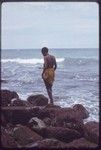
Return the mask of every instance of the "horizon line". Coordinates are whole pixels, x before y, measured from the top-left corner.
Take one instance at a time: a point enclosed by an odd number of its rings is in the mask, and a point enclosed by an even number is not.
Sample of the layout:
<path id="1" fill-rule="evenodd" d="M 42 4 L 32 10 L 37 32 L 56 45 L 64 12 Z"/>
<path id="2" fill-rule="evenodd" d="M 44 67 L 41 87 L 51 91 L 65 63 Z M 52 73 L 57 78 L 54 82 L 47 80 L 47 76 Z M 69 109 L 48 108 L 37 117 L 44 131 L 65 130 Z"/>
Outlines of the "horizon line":
<path id="1" fill-rule="evenodd" d="M 1 50 L 23 50 L 32 49 L 30 50 L 38 49 L 42 49 L 40 48 L 1 48 Z M 99 49 L 99 47 L 88 48 L 84 47 L 85 48 L 80 47 L 82 48 L 48 48 L 51 49 Z M 47 46 L 46 45 L 46 47 L 47 47 Z"/>

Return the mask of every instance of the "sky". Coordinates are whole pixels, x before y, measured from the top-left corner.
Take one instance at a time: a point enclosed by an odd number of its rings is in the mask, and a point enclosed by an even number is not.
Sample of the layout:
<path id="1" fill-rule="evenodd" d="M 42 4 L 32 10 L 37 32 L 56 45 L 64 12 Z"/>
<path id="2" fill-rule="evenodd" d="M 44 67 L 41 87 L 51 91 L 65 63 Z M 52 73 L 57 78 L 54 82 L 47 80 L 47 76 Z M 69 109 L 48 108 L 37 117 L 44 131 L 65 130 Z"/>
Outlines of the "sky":
<path id="1" fill-rule="evenodd" d="M 14 2 L 7 3 L 2 3 L 1 24 L 1 48 L 4 49 L 26 49 L 30 48 L 32 49 L 37 48 L 41 48 L 44 46 L 46 46 L 50 48 L 98 48 L 99 46 L 99 7 L 97 3 L 95 2 L 19 2 L 21 3 Z"/>

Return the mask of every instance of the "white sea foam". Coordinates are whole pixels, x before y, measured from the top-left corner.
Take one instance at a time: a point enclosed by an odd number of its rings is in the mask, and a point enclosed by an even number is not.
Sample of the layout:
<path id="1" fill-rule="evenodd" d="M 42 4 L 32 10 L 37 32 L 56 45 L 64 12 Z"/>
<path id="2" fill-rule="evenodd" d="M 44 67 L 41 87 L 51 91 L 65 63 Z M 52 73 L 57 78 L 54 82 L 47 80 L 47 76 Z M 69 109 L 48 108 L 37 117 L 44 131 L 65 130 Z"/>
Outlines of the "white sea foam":
<path id="1" fill-rule="evenodd" d="M 25 64 L 42 64 L 44 62 L 43 59 L 36 58 L 32 59 L 25 59 L 17 58 L 15 59 L 1 59 L 1 62 L 6 63 L 11 62 L 15 63 L 14 62 L 16 63 Z M 56 61 L 58 62 L 62 62 L 66 59 L 64 58 L 56 58 Z"/>

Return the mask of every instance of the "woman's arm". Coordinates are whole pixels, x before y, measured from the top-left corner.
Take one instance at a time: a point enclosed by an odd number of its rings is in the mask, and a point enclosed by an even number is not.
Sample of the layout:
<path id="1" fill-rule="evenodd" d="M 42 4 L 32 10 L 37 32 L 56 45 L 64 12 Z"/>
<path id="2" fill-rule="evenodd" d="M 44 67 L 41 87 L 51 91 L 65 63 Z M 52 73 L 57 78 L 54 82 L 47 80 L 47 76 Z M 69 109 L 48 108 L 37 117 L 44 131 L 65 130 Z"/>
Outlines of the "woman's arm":
<path id="1" fill-rule="evenodd" d="M 58 69 L 57 68 L 57 63 L 55 57 L 54 58 L 54 70 Z"/>
<path id="2" fill-rule="evenodd" d="M 43 76 L 43 75 L 47 67 L 47 59 L 44 55 L 44 63 L 43 67 L 42 78 Z"/>

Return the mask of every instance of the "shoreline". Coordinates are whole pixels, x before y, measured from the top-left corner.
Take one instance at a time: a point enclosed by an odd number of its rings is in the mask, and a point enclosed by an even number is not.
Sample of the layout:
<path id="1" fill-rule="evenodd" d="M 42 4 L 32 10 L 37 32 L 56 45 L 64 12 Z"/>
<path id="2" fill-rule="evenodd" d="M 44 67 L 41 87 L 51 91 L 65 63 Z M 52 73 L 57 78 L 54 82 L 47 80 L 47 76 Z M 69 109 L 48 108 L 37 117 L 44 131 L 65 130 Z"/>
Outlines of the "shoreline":
<path id="1" fill-rule="evenodd" d="M 51 105 L 47 103 L 49 102 L 48 98 L 41 94 L 34 95 L 30 95 L 27 99 L 26 101 L 20 99 L 19 95 L 14 91 L 5 90 L 1 90 L 1 96 L 2 100 L 1 109 L 1 143 L 3 148 L 36 148 L 89 148 L 93 148 L 98 147 L 99 141 L 99 123 L 95 121 L 90 121 L 86 123 L 85 124 L 84 119 L 86 119 L 89 117 L 89 113 L 84 106 L 80 104 L 76 104 L 72 107 L 69 107 L 63 108 L 57 105 Z"/>
<path id="2" fill-rule="evenodd" d="M 99 113 L 98 115 L 99 111 L 99 108 L 95 108 L 97 109 L 97 116 L 95 113 L 91 113 L 94 111 L 90 111 L 88 108 L 88 104 L 87 106 L 86 101 L 84 105 L 84 100 L 81 102 L 80 103 L 78 99 L 78 102 L 73 102 L 75 103 L 71 102 L 70 103 L 69 105 L 69 103 L 65 104 L 64 103 L 64 102 L 66 98 L 65 98 L 63 102 L 61 102 L 61 100 L 59 96 L 55 95 L 53 96 L 54 100 L 54 104 L 60 106 L 62 108 L 67 108 L 68 106 L 72 108 L 73 106 L 74 105 L 79 103 L 80 104 L 84 106 L 90 113 L 89 117 L 86 119 L 84 119 L 84 121 L 85 123 L 89 121 L 94 121 L 99 122 L 99 115 L 98 117 Z M 30 92 L 25 94 L 23 93 L 24 94 L 17 92 L 21 100 L 25 101 L 26 102 L 28 97 L 31 95 L 33 95 L 34 92 L 34 96 L 35 95 L 42 94 L 46 97 L 48 97 L 46 90 L 45 92 L 39 91 L 34 91 L 32 92 Z M 70 101 L 71 101 L 70 99 L 71 97 L 66 96 L 69 102 Z M 4 88 L 0 90 L 5 90 L 5 88 Z M 7 90 L 9 90 L 8 88 Z"/>

